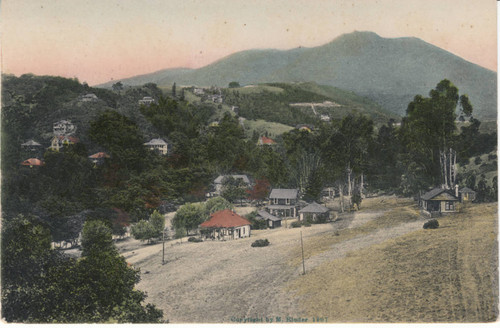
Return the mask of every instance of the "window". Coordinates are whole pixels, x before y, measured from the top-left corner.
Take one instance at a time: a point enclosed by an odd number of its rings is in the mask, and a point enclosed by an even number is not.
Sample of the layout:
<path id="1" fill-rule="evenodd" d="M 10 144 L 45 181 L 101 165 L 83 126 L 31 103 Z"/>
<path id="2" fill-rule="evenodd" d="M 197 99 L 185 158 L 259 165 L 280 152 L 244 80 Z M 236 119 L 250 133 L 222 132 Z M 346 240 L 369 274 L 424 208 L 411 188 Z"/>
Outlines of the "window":
<path id="1" fill-rule="evenodd" d="M 245 233 L 245 227 L 243 227 L 243 236 Z"/>
<path id="2" fill-rule="evenodd" d="M 445 202 L 445 209 L 448 210 L 454 210 L 454 203 L 452 202 Z"/>
<path id="3" fill-rule="evenodd" d="M 286 204 L 289 205 L 290 203 L 290 199 L 286 199 Z"/>

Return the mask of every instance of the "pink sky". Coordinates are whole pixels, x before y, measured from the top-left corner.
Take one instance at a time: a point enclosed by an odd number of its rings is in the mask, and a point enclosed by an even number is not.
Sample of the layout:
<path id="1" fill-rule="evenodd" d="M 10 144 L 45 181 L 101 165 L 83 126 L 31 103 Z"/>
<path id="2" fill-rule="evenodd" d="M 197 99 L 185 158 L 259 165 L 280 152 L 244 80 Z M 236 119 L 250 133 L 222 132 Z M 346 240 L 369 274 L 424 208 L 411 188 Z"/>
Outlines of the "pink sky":
<path id="1" fill-rule="evenodd" d="M 201 67 L 229 54 L 246 49 L 259 48 L 291 49 L 299 46 L 310 47 L 322 45 L 342 34 L 354 31 L 372 31 L 383 37 L 415 36 L 451 52 L 467 60 L 492 70 L 497 71 L 497 27 L 496 0 L 364 0 L 360 1 L 314 0 L 77 0 L 3 0 L 1 4 L 2 50 L 2 72 L 19 75 L 25 73 L 75 77 L 92 85 L 173 67 Z"/>

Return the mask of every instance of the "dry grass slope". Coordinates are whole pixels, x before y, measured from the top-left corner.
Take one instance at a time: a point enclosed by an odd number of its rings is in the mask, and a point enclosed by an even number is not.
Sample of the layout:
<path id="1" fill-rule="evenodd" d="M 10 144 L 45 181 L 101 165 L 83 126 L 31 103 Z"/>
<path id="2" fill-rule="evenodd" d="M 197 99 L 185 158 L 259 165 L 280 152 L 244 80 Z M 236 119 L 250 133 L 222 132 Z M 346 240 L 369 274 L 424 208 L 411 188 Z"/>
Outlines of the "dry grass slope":
<path id="1" fill-rule="evenodd" d="M 380 244 L 349 253 L 347 257 L 324 263 L 305 275 L 298 278 L 289 285 L 290 291 L 294 292 L 306 314 L 327 316 L 329 322 L 488 322 L 496 320 L 498 304 L 497 204 L 470 205 L 459 214 L 440 219 L 440 228 L 436 230 L 419 230 Z M 389 215 L 384 215 L 379 219 L 387 221 Z"/>

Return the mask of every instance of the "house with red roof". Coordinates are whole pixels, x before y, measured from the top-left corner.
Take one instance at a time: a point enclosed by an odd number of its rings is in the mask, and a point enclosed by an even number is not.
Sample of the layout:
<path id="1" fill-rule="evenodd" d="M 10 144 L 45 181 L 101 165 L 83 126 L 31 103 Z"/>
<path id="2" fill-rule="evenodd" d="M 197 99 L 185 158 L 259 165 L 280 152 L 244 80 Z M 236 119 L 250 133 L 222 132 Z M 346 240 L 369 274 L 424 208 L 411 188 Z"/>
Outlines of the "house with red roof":
<path id="1" fill-rule="evenodd" d="M 21 161 L 21 165 L 25 166 L 29 166 L 30 168 L 35 167 L 43 166 L 45 164 L 42 160 L 35 158 L 30 158 L 26 160 L 22 162 Z"/>
<path id="2" fill-rule="evenodd" d="M 52 138 L 51 142 L 51 146 L 48 148 L 55 151 L 59 151 L 61 149 L 66 145 L 74 144 L 79 142 L 79 138 L 72 136 L 60 135 L 56 135 Z"/>
<path id="3" fill-rule="evenodd" d="M 228 209 L 226 209 L 213 213 L 210 218 L 210 219 L 204 222 L 200 226 L 200 231 L 205 238 L 218 239 L 218 240 L 237 239 L 246 237 L 250 237 L 251 223 L 243 217 Z"/>
<path id="4" fill-rule="evenodd" d="M 110 157 L 107 153 L 103 152 L 99 152 L 89 156 L 89 158 L 93 164 L 98 165 L 102 164 L 106 158 L 110 158 Z"/>
<path id="5" fill-rule="evenodd" d="M 256 144 L 260 146 L 265 145 L 273 145 L 277 143 L 272 139 L 265 136 L 261 136 Z"/>

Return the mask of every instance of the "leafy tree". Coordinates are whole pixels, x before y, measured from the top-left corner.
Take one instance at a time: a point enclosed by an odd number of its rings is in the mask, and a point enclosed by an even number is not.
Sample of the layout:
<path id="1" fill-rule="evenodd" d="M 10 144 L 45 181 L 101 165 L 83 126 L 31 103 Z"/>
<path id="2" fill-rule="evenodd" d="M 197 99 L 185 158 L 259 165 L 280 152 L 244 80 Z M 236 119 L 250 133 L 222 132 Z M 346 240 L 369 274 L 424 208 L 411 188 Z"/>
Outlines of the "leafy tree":
<path id="1" fill-rule="evenodd" d="M 119 91 L 123 90 L 123 83 L 121 81 L 117 81 L 119 82 L 113 84 L 112 87 L 113 90 L 116 91 L 121 92 Z"/>
<path id="2" fill-rule="evenodd" d="M 154 231 L 157 233 L 157 237 L 161 235 L 165 227 L 165 219 L 163 215 L 161 214 L 156 210 L 150 215 L 149 221 L 153 227 Z"/>
<path id="3" fill-rule="evenodd" d="M 176 98 L 176 84 L 175 81 L 172 87 L 172 97 L 175 98 Z"/>
<path id="4" fill-rule="evenodd" d="M 205 209 L 207 214 L 210 215 L 218 211 L 220 211 L 226 209 L 233 209 L 233 205 L 228 201 L 224 198 L 220 196 L 209 199 L 205 204 Z"/>
<path id="5" fill-rule="evenodd" d="M 247 191 L 249 199 L 256 201 L 260 203 L 268 197 L 270 190 L 270 184 L 268 180 L 264 179 L 257 179 L 254 186 L 249 190 Z"/>
<path id="6" fill-rule="evenodd" d="M 141 220 L 135 224 L 131 227 L 131 233 L 134 238 L 143 241 L 147 240 L 149 244 L 151 242 L 153 238 L 157 237 L 157 233 L 151 223 L 145 220 Z"/>
<path id="7" fill-rule="evenodd" d="M 110 250 L 114 249 L 112 238 L 112 230 L 105 223 L 100 220 L 92 220 L 86 222 L 83 227 L 81 240 L 82 252 L 82 256 L 86 256 L 90 255 L 94 253 L 110 251 Z"/>
<path id="8" fill-rule="evenodd" d="M 114 163 L 121 169 L 126 177 L 131 172 L 139 173 L 148 167 L 148 155 L 147 151 L 143 145 L 144 139 L 136 124 L 128 118 L 115 111 L 108 110 L 101 114 L 95 121 L 91 122 L 89 133 L 91 141 L 101 146 L 109 151 Z"/>
<path id="9" fill-rule="evenodd" d="M 239 82 L 233 81 L 234 82 L 230 82 L 228 86 L 230 88 L 239 88 L 240 86 Z"/>
<path id="10" fill-rule="evenodd" d="M 246 194 L 247 184 L 241 179 L 236 179 L 231 176 L 228 176 L 223 179 L 222 183 L 221 196 L 228 201 L 232 203 L 237 200 L 241 200 L 246 197 L 247 193 Z"/>
<path id="11" fill-rule="evenodd" d="M 188 233 L 190 229 L 191 230 L 196 229 L 198 225 L 202 223 L 206 217 L 204 206 L 197 204 L 187 203 L 178 209 L 174 217 L 172 222 L 175 229 L 176 230 L 184 228 Z"/>

